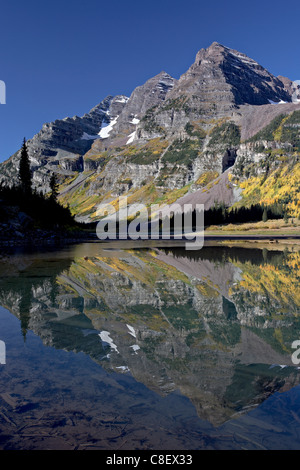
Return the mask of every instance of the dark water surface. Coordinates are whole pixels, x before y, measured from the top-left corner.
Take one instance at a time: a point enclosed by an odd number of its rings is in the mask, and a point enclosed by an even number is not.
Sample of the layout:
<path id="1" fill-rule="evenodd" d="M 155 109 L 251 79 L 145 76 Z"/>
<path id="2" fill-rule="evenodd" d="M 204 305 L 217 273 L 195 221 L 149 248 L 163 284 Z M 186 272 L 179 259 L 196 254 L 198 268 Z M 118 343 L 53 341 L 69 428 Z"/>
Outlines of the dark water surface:
<path id="1" fill-rule="evenodd" d="M 54 250 L 25 252 L 21 250 L 0 255 L 0 377 L 0 449 L 197 450 L 204 449 L 300 449 L 300 370 L 292 355 L 296 350 L 292 346 L 293 341 L 300 340 L 299 252 L 290 248 L 284 251 L 253 248 L 205 247 L 198 251 L 188 251 L 181 247 L 136 248 L 128 245 L 87 243 Z"/>

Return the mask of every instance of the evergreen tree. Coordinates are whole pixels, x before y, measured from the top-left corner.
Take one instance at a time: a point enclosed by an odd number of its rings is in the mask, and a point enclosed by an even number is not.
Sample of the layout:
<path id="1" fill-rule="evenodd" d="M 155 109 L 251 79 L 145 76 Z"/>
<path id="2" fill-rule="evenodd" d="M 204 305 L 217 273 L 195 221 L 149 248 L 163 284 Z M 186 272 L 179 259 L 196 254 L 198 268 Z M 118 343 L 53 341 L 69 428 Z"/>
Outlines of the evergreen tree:
<path id="1" fill-rule="evenodd" d="M 268 218 L 267 211 L 266 207 L 265 209 L 264 207 L 263 214 L 262 218 L 263 222 L 267 222 Z"/>
<path id="2" fill-rule="evenodd" d="M 22 189 L 25 193 L 30 194 L 31 192 L 31 184 L 32 186 L 31 178 L 31 174 L 29 157 L 26 145 L 26 141 L 24 137 L 23 145 L 21 151 L 20 163 L 19 170 L 19 175 L 20 185 Z"/>
<path id="3" fill-rule="evenodd" d="M 51 198 L 52 199 L 55 201 L 57 201 L 58 193 L 58 184 L 56 175 L 53 173 L 50 180 Z"/>

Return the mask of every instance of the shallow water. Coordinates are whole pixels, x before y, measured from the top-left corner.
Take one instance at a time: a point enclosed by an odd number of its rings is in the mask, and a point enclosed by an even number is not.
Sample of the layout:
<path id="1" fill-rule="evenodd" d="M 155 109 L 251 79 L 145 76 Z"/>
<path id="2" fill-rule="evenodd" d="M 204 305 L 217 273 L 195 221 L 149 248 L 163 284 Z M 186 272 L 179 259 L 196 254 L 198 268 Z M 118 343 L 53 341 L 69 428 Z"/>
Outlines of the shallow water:
<path id="1" fill-rule="evenodd" d="M 292 356 L 295 351 L 292 342 L 300 339 L 300 307 L 299 278 L 300 256 L 298 252 L 208 246 L 198 251 L 188 251 L 181 247 L 143 245 L 85 243 L 59 249 L 16 251 L 1 256 L 0 279 L 0 340 L 6 348 L 0 357 L 0 449 L 92 449 L 119 450 L 278 449 L 300 449 L 300 371 Z"/>

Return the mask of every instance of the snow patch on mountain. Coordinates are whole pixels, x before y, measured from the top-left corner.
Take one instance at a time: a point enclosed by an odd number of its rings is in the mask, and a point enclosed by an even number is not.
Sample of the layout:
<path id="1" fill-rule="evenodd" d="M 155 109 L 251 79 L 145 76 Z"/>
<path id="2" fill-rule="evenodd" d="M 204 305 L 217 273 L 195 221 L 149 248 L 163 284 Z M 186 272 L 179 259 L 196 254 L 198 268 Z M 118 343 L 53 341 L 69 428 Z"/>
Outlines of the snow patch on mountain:
<path id="1" fill-rule="evenodd" d="M 127 145 L 133 142 L 135 138 L 136 134 L 136 131 L 135 131 L 129 135 L 129 139 L 127 140 L 126 145 Z"/>
<path id="2" fill-rule="evenodd" d="M 118 353 L 119 352 L 116 345 L 114 343 L 110 336 L 110 333 L 107 331 L 103 331 L 99 333 L 100 338 L 102 342 L 107 343 L 108 343 L 110 347 Z"/>
<path id="3" fill-rule="evenodd" d="M 112 130 L 117 121 L 119 116 L 118 116 L 112 120 L 108 125 L 103 125 L 102 123 L 102 127 L 98 135 L 103 139 L 109 137 L 110 133 Z"/>
<path id="4" fill-rule="evenodd" d="M 124 96 L 122 97 L 119 98 L 121 99 L 116 99 L 115 102 L 122 103 L 128 103 L 126 102 L 130 99 L 128 97 Z"/>
<path id="5" fill-rule="evenodd" d="M 98 139 L 101 137 L 98 135 L 90 135 L 85 132 L 84 132 L 81 138 L 81 140 L 93 140 Z"/>
<path id="6" fill-rule="evenodd" d="M 275 102 L 269 99 L 270 100 L 268 100 L 270 104 L 276 105 L 281 104 L 285 104 L 288 102 L 281 100 L 279 102 Z"/>
<path id="7" fill-rule="evenodd" d="M 137 351 L 141 348 L 137 345 L 133 345 L 129 347 L 132 348 L 135 353 L 137 354 Z"/>
<path id="8" fill-rule="evenodd" d="M 137 338 L 136 337 L 135 329 L 131 326 L 128 324 L 126 325 L 129 331 L 129 335 L 130 333 L 133 337 Z"/>

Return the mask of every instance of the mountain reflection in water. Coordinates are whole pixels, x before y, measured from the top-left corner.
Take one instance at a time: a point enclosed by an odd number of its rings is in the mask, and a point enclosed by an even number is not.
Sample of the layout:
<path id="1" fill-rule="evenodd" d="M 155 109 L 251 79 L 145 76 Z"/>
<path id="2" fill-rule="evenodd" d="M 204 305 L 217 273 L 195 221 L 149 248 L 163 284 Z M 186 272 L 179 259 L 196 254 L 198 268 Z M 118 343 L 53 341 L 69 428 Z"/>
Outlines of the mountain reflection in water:
<path id="1" fill-rule="evenodd" d="M 300 253 L 291 251 L 274 251 L 221 247 L 206 247 L 196 252 L 181 248 L 111 249 L 95 244 L 82 244 L 60 252 L 21 253 L 2 258 L 0 276 L 0 304 L 20 320 L 20 326 L 25 342 L 29 330 L 41 339 L 44 345 L 60 350 L 86 354 L 105 370 L 129 375 L 163 398 L 178 392 L 192 402 L 199 417 L 215 426 L 219 426 L 254 409 L 275 393 L 287 391 L 299 384 L 300 372 L 292 360 L 292 342 L 300 338 L 300 308 L 299 279 Z"/>

